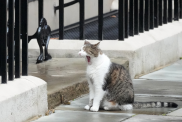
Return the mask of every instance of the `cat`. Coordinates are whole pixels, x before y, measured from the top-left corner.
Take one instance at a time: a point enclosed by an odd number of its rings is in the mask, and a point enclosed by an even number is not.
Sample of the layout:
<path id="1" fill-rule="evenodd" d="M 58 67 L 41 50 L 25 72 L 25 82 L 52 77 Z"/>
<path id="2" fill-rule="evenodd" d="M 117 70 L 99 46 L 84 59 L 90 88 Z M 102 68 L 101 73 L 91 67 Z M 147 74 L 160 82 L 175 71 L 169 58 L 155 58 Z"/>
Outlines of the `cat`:
<path id="1" fill-rule="evenodd" d="M 162 107 L 177 107 L 177 104 L 169 102 L 134 102 L 134 90 L 132 80 L 128 71 L 121 65 L 114 63 L 112 63 L 108 57 L 102 51 L 99 47 L 100 43 L 99 41 L 97 44 L 92 44 L 89 42 L 85 40 L 84 45 L 83 45 L 78 53 L 81 56 L 85 57 L 85 59 L 87 63 L 86 75 L 89 87 L 89 104 L 85 106 L 85 109 L 88 110 L 96 112 L 100 109 L 99 108 L 106 110 L 132 110 L 133 108 Z"/>

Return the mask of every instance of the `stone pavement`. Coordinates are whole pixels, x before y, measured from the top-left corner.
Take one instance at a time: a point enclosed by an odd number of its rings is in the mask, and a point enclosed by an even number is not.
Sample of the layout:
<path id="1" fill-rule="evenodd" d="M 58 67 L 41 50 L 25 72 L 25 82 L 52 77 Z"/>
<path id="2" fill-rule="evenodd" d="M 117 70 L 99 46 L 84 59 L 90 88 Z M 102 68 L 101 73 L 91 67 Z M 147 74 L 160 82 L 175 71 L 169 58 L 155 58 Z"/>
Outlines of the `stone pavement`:
<path id="1" fill-rule="evenodd" d="M 70 105 L 61 105 L 57 107 L 55 113 L 52 114 L 48 116 L 42 117 L 40 119 L 33 121 L 36 122 L 71 122 L 75 121 L 80 122 L 182 122 L 182 66 L 182 60 L 178 61 L 172 65 L 160 70 L 141 77 L 138 79 L 134 79 L 133 81 L 135 92 L 135 101 L 163 101 L 174 102 L 178 104 L 178 108 L 156 108 L 136 109 L 128 111 L 105 111 L 101 110 L 98 112 L 93 112 L 87 111 L 83 109 L 84 107 L 88 102 L 88 96 L 87 94 L 79 98 L 72 100 Z"/>

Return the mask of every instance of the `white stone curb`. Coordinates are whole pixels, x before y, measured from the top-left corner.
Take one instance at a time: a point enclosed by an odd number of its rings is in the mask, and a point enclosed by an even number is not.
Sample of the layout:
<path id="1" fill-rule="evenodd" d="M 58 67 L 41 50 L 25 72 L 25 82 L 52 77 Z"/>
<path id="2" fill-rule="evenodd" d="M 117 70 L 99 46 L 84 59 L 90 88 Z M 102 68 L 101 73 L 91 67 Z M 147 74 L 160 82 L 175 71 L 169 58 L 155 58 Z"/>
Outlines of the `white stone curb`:
<path id="1" fill-rule="evenodd" d="M 48 110 L 47 95 L 47 83 L 41 79 L 31 76 L 22 76 L 22 77 L 13 81 L 8 81 L 8 83 L 6 84 L 0 84 L 0 122 L 22 122 L 28 119 L 38 115 L 44 115 L 47 110 Z"/>

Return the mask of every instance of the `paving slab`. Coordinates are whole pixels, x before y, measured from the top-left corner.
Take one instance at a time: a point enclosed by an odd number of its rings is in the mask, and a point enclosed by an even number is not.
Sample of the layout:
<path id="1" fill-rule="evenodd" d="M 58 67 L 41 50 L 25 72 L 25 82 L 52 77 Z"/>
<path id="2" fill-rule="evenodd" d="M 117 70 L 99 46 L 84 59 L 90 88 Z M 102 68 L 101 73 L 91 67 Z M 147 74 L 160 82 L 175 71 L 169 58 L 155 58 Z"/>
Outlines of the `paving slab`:
<path id="1" fill-rule="evenodd" d="M 179 109 L 175 111 L 168 114 L 166 115 L 171 116 L 175 116 L 182 117 L 182 108 L 180 109 Z"/>
<path id="2" fill-rule="evenodd" d="M 149 115 L 137 115 L 133 117 L 122 122 L 182 122 L 182 118 L 180 117 L 175 117 L 163 116 Z"/>
<path id="3" fill-rule="evenodd" d="M 141 77 L 139 78 L 142 79 L 149 79 L 156 80 L 167 81 L 182 82 L 182 60 L 180 60 L 178 61 L 173 64 L 158 71 L 151 73 L 148 74 Z"/>
<path id="4" fill-rule="evenodd" d="M 110 113 L 94 112 L 88 112 L 72 111 L 56 111 L 56 113 L 46 117 L 43 117 L 33 122 L 120 122 L 124 120 L 133 116 L 133 114 L 129 114 L 115 113 Z"/>
<path id="5" fill-rule="evenodd" d="M 171 96 L 182 95 L 182 80 L 181 82 L 177 81 L 171 81 L 167 80 L 165 81 L 161 80 L 141 79 L 136 79 L 134 80 L 133 81 L 133 82 L 135 94 L 147 94 L 151 95 L 149 94 L 162 95 L 169 95 Z"/>
<path id="6" fill-rule="evenodd" d="M 69 105 L 61 105 L 57 107 L 55 113 L 49 116 L 43 117 L 39 119 L 36 121 L 34 122 L 58 122 L 56 121 L 62 122 L 60 121 L 69 122 L 76 121 L 81 122 L 85 122 L 83 121 L 90 122 L 119 122 L 130 119 L 131 118 L 135 115 L 137 114 L 160 115 L 165 115 L 170 112 L 175 110 L 177 108 L 154 108 L 136 109 L 128 111 L 107 111 L 101 110 L 98 112 L 92 112 L 85 110 L 84 111 L 84 107 L 88 102 L 88 95 L 85 95 L 81 97 L 70 101 L 71 104 Z M 179 97 L 181 98 L 181 96 L 172 97 L 165 96 L 151 95 L 147 96 L 147 95 L 136 94 L 135 97 L 135 101 L 171 101 L 176 102 L 180 105 L 180 108 L 182 106 L 182 102 L 178 101 L 178 103 L 177 101 Z M 145 118 L 144 120 L 138 121 L 136 122 L 148 122 L 149 119 L 150 121 L 150 118 Z M 166 119 L 161 119 L 165 121 L 161 121 L 162 122 L 165 122 Z M 156 122 L 160 122 L 160 121 L 156 121 Z M 156 119 L 159 120 L 160 118 Z M 131 120 L 134 122 L 136 121 Z M 177 99 L 176 100 L 176 101 L 173 100 Z"/>
<path id="7" fill-rule="evenodd" d="M 54 58 L 48 61 L 38 64 L 36 64 L 36 59 L 30 57 L 29 62 L 29 75 L 35 76 L 40 78 L 47 82 L 48 103 L 48 105 L 49 109 L 53 108 L 58 105 L 60 104 L 76 98 L 84 94 L 88 93 L 88 85 L 86 79 L 85 73 L 86 69 L 86 63 L 84 58 Z M 110 60 L 116 63 L 121 64 L 127 69 L 128 69 L 129 65 L 129 61 L 125 58 L 113 58 Z"/>
<path id="8" fill-rule="evenodd" d="M 127 111 L 109 111 L 99 110 L 100 112 L 109 113 L 126 113 L 137 114 L 141 114 L 158 115 L 163 115 L 161 114 L 165 115 L 177 109 L 178 108 L 144 108 L 140 109 L 135 109 Z M 74 100 L 70 101 L 70 105 L 61 105 L 55 108 L 57 110 L 63 110 L 80 111 L 85 111 L 85 112 L 88 110 L 84 110 L 84 106 L 88 104 L 89 100 L 89 96 L 88 95 L 84 95 L 86 96 L 83 96 Z M 135 101 L 145 102 L 150 101 L 148 102 L 152 101 L 156 101 L 171 102 L 176 102 L 179 106 L 177 107 L 182 107 L 182 102 L 178 101 L 178 98 L 174 97 L 157 96 L 153 95 L 154 96 L 149 96 L 138 94 L 136 94 L 135 97 Z M 182 96 L 180 97 L 181 99 L 182 97 Z"/>

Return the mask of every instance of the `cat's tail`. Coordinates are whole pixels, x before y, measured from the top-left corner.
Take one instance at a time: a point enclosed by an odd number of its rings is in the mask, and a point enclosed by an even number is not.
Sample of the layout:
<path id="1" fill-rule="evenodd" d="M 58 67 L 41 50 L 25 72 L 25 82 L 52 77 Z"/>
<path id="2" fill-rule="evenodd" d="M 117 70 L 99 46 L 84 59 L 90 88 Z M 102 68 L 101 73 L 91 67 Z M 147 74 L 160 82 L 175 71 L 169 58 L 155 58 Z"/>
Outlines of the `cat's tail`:
<path id="1" fill-rule="evenodd" d="M 176 108 L 179 106 L 175 103 L 171 102 L 135 102 L 133 103 L 133 107 L 134 109 L 147 108 L 160 108 L 165 107 Z"/>

